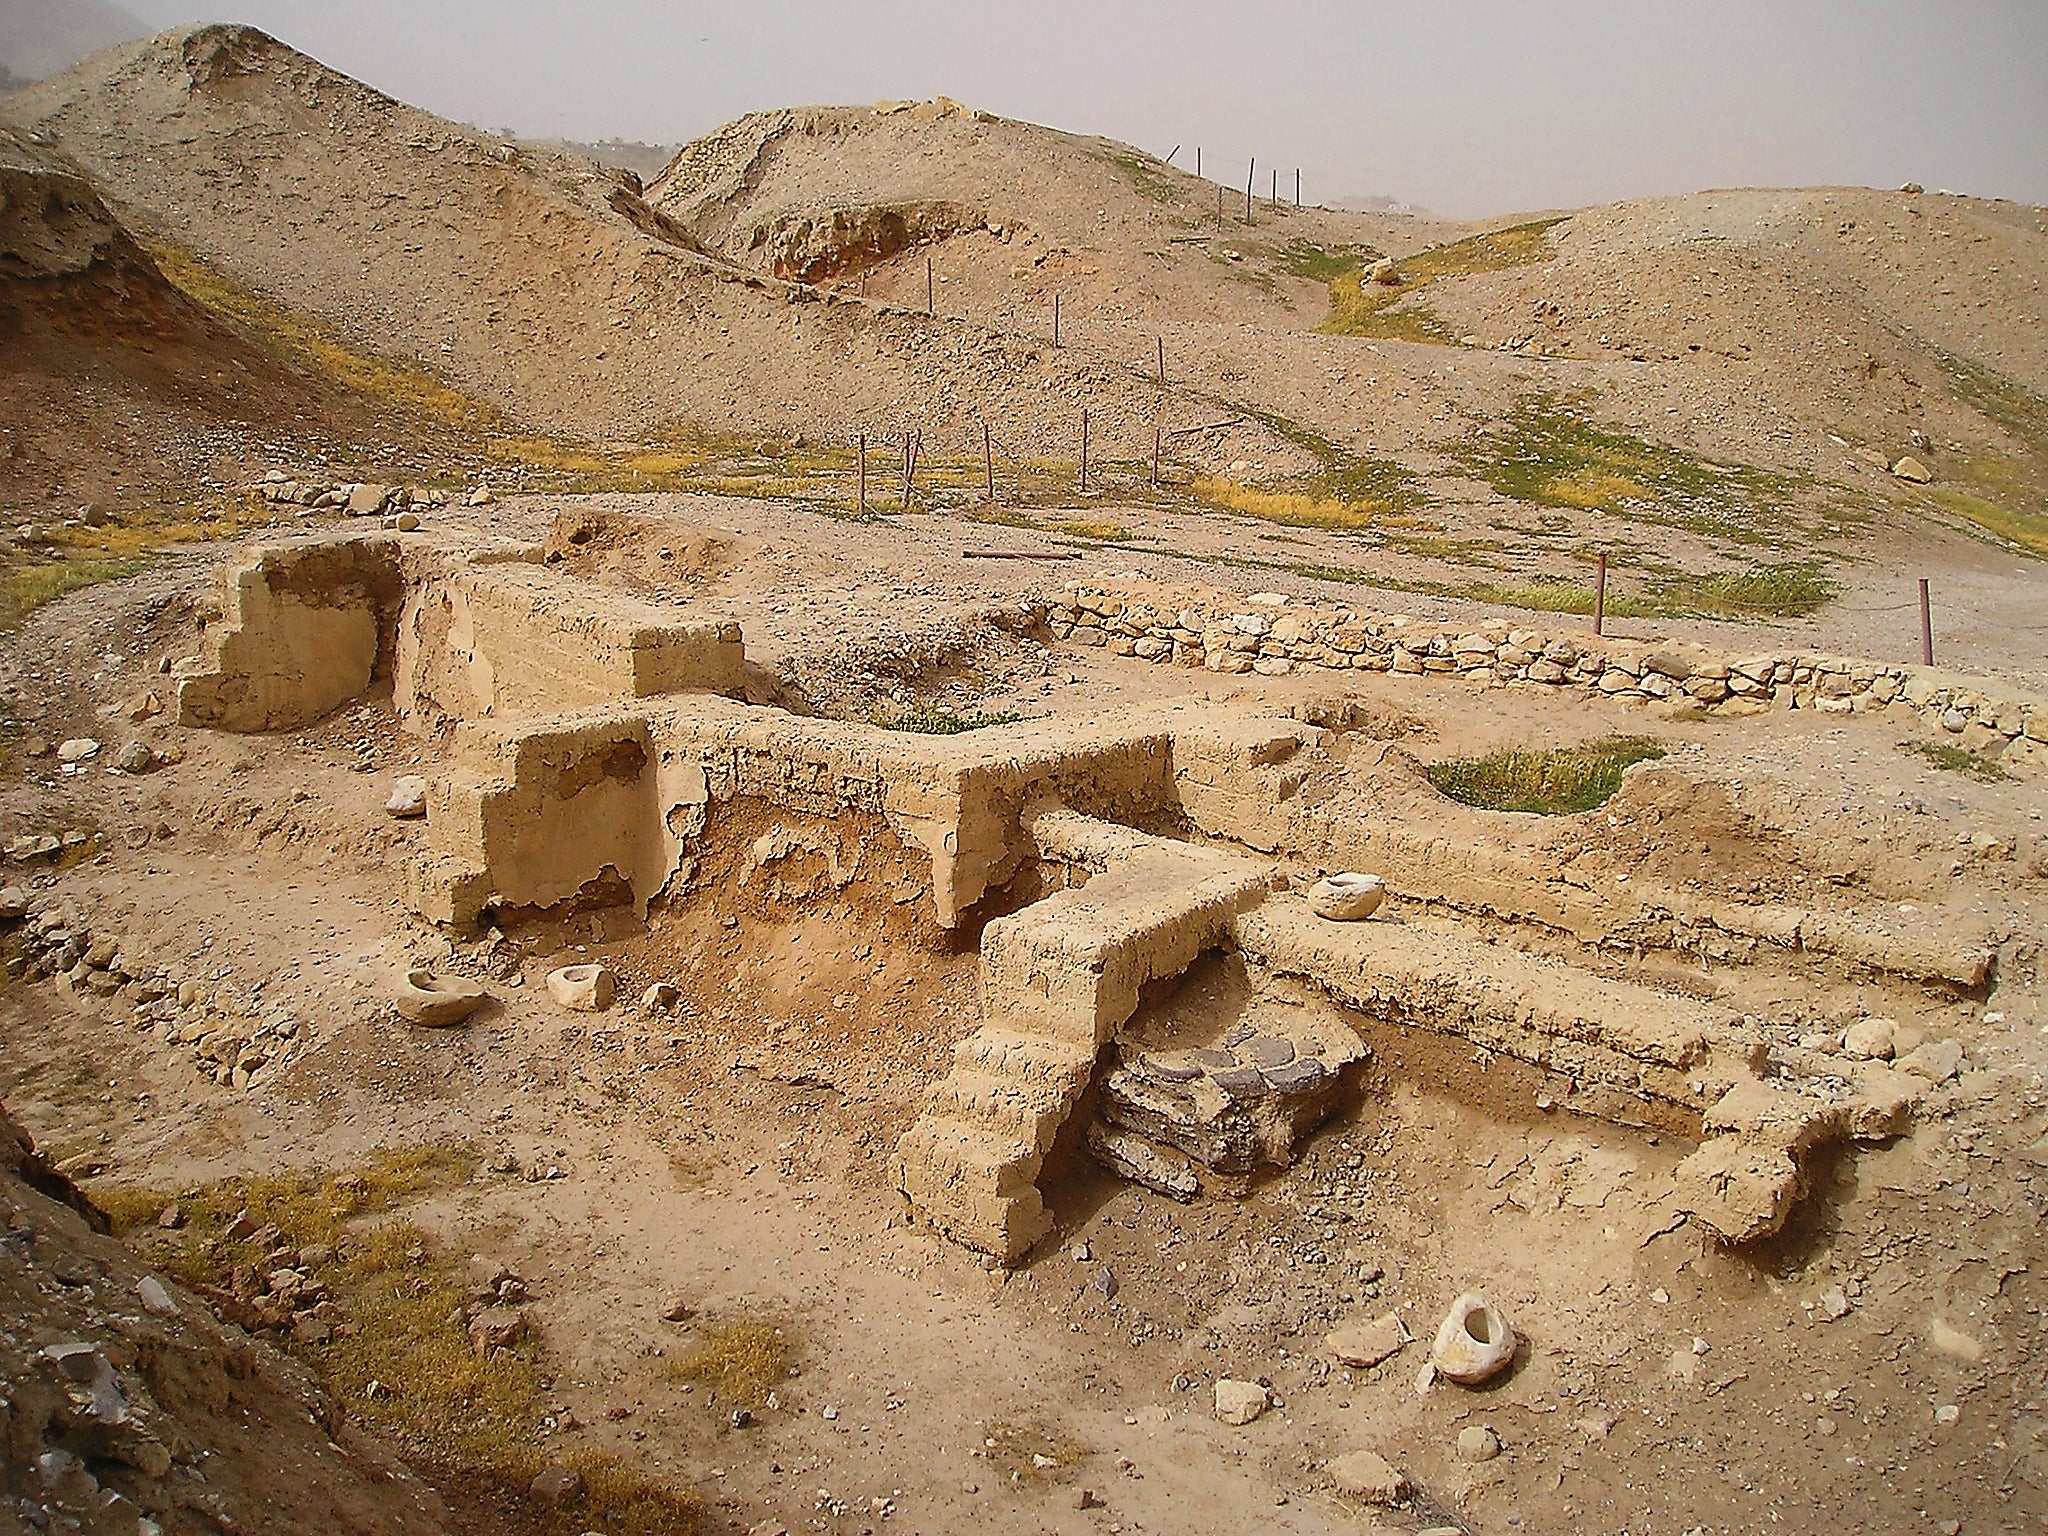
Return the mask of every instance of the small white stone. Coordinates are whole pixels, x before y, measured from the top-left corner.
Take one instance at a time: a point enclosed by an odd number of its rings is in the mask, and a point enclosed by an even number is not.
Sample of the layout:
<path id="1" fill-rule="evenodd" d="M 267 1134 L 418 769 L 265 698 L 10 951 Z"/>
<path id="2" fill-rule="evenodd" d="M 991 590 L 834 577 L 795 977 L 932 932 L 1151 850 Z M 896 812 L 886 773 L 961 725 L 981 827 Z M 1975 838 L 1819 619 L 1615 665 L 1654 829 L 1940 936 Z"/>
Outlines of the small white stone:
<path id="1" fill-rule="evenodd" d="M 1340 873 L 1318 880 L 1308 890 L 1307 899 L 1311 908 L 1317 915 L 1333 921 L 1354 921 L 1369 918 L 1380 906 L 1384 898 L 1384 883 L 1379 876 L 1359 873 Z"/>
<path id="2" fill-rule="evenodd" d="M 394 780 L 391 794 L 385 805 L 386 813 L 397 819 L 417 818 L 426 815 L 427 782 L 424 777 L 416 775 L 403 775 Z"/>

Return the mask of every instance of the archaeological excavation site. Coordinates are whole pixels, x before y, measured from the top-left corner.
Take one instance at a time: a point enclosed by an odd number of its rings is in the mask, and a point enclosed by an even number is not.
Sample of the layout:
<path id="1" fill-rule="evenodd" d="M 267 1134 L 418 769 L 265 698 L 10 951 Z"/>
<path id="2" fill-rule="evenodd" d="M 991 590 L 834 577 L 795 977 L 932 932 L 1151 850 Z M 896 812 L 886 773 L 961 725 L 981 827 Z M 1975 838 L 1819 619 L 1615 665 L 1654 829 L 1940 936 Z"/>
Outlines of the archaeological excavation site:
<path id="1" fill-rule="evenodd" d="M 529 142 L 429 117 L 247 27 L 142 29 L 0 98 L 0 1200 L 0 1531 L 571 1536 L 1042 1533 L 1715 1536 L 1828 1526 L 1935 1536 L 2048 1530 L 2048 1009 L 2040 973 L 2048 920 L 2048 345 L 2034 312 L 2048 252 L 2040 207 L 1910 189 L 1711 193 L 1472 223 L 1218 193 L 1177 160 L 935 99 L 754 113 L 628 170 L 613 146 Z"/>

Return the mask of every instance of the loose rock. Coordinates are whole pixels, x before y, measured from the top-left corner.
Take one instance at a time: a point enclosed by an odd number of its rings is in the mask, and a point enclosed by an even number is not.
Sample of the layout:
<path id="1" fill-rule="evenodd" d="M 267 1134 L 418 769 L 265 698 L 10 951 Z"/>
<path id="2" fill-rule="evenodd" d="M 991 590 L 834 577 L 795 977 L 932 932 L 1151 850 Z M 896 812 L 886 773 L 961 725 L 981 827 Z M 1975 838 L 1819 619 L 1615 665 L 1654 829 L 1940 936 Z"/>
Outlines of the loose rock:
<path id="1" fill-rule="evenodd" d="M 1377 1453 L 1369 1450 L 1360 1450 L 1343 1455 L 1328 1463 L 1326 1470 L 1339 1491 L 1370 1503 L 1382 1505 L 1394 1503 L 1408 1493 L 1409 1483 L 1405 1475 Z"/>
<path id="2" fill-rule="evenodd" d="M 1855 1059 L 1868 1060 L 1888 1060 L 1894 1055 L 1893 1020 L 1878 1018 L 1867 1018 L 1845 1029 L 1842 1045 L 1844 1054 Z"/>
<path id="3" fill-rule="evenodd" d="M 1224 1378 L 1216 1382 L 1214 1388 L 1214 1412 L 1217 1419 L 1226 1424 L 1237 1426 L 1249 1425 L 1263 1415 L 1271 1405 L 1271 1399 L 1268 1390 L 1256 1383 Z"/>
<path id="4" fill-rule="evenodd" d="M 1315 882 L 1306 893 L 1309 905 L 1317 915 L 1333 921 L 1353 921 L 1367 919 L 1376 912 L 1384 898 L 1384 885 L 1379 876 L 1357 873 L 1339 873 Z"/>
<path id="5" fill-rule="evenodd" d="M 1456 1442 L 1456 1451 L 1459 1458 L 1467 1463 L 1482 1463 L 1496 1458 L 1501 1452 L 1501 1444 L 1495 1431 L 1486 1426 L 1468 1425 L 1459 1432 Z"/>
<path id="6" fill-rule="evenodd" d="M 394 780 L 391 794 L 385 805 L 386 814 L 398 819 L 422 817 L 426 814 L 427 783 L 424 777 L 416 775 L 403 775 Z"/>
<path id="7" fill-rule="evenodd" d="M 1359 1368 L 1370 1368 L 1389 1358 L 1411 1341 L 1411 1335 L 1398 1315 L 1391 1312 L 1368 1322 L 1341 1326 L 1326 1337 L 1325 1346 L 1344 1365 Z"/>

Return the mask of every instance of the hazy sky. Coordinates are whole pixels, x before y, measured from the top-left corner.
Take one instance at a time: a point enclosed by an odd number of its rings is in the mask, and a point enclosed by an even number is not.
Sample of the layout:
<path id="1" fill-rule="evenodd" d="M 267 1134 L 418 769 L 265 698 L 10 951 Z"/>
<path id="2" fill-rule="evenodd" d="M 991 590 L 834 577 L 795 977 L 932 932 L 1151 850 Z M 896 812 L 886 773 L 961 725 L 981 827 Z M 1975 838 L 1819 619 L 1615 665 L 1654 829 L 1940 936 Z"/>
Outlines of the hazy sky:
<path id="1" fill-rule="evenodd" d="M 446 116 L 530 135 L 682 141 L 754 108 L 946 94 L 1008 116 L 1124 139 L 1188 165 L 1198 142 L 1211 177 L 1242 180 L 1246 158 L 1303 174 L 1306 200 L 1386 193 L 1461 217 L 1724 186 L 1903 182 L 2048 203 L 2048 0 L 1494 0 L 1249 4 L 1036 0 L 1029 4 L 833 3 L 777 0 L 124 0 L 151 24 L 219 18 L 249 22 L 398 97 Z"/>

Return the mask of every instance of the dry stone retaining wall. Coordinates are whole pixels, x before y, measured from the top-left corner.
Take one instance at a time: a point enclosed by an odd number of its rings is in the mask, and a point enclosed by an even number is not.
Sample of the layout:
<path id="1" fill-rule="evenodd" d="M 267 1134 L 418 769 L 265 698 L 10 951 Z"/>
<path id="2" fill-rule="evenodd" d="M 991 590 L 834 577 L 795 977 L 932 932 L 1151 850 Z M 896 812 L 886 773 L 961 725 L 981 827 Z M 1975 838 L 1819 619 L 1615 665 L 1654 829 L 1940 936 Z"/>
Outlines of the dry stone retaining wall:
<path id="1" fill-rule="evenodd" d="M 1297 603 L 1283 594 L 1173 608 L 1117 587 L 1070 585 L 1043 605 L 1044 624 L 1056 637 L 1146 661 L 1234 674 L 1283 675 L 1303 670 L 1452 674 L 1475 681 L 1570 689 L 1617 698 L 1695 706 L 1707 714 L 1738 715 L 1779 707 L 1848 715 L 1882 710 L 1909 713 L 1958 737 L 1965 747 L 2018 761 L 2048 763 L 2048 702 L 1982 677 L 1821 654 L 1780 651 L 1729 658 L 1697 646 L 1542 630 L 1497 622 L 1457 628 L 1406 617 Z"/>

